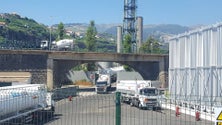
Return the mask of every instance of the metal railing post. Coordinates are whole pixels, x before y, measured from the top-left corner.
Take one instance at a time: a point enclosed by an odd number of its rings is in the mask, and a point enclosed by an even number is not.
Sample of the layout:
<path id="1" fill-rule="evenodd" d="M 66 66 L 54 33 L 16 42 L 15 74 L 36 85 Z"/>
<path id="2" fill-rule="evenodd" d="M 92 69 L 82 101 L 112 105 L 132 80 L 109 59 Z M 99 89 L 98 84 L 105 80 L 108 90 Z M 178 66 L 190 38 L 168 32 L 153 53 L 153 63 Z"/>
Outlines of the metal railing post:
<path id="1" fill-rule="evenodd" d="M 121 104 L 120 99 L 121 93 L 120 92 L 116 92 L 116 125 L 121 125 Z"/>

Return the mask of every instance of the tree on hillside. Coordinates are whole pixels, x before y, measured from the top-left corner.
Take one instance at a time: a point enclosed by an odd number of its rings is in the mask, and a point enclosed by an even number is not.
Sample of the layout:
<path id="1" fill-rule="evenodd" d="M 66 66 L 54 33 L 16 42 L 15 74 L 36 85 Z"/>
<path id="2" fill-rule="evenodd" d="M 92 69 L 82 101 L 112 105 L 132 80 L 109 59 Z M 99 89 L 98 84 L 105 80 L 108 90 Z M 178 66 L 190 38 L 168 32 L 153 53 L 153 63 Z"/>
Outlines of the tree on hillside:
<path id="1" fill-rule="evenodd" d="M 90 21 L 90 24 L 88 28 L 87 28 L 85 40 L 86 44 L 86 47 L 88 51 L 95 51 L 96 47 L 96 38 L 97 32 L 94 21 Z"/>
<path id="2" fill-rule="evenodd" d="M 161 48 L 161 46 L 158 40 L 154 40 L 152 44 L 152 51 L 151 52 L 156 54 L 160 54 L 161 52 L 160 46 Z"/>
<path id="3" fill-rule="evenodd" d="M 128 65 L 123 65 L 125 71 L 130 72 L 134 71 L 133 68 L 132 68 Z"/>
<path id="4" fill-rule="evenodd" d="M 65 29 L 64 30 L 64 25 L 61 21 L 60 24 L 58 26 L 58 38 L 57 39 L 59 40 L 64 39 Z"/>
<path id="5" fill-rule="evenodd" d="M 94 62 L 88 62 L 90 63 L 86 63 L 79 65 L 76 66 L 72 69 L 76 71 L 82 71 L 80 70 L 87 71 L 94 71 L 98 70 L 97 67 Z"/>
<path id="6" fill-rule="evenodd" d="M 132 38 L 130 34 L 128 34 L 124 36 L 123 45 L 123 53 L 131 53 L 132 52 L 131 48 L 131 44 Z"/>
<path id="7" fill-rule="evenodd" d="M 143 43 L 139 50 L 141 54 L 142 53 L 160 53 L 160 46 L 159 41 L 150 36 L 145 43 Z"/>

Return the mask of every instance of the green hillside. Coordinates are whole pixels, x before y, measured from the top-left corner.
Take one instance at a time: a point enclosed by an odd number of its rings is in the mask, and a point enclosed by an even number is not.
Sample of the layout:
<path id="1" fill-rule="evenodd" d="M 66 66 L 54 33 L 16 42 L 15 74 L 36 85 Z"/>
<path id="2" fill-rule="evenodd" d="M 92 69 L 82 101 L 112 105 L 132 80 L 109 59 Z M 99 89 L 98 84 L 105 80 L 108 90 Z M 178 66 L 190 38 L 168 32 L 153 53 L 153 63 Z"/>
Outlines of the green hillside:
<path id="1" fill-rule="evenodd" d="M 44 39 L 49 39 L 49 34 L 50 36 L 49 29 L 45 25 L 37 23 L 37 22 L 32 19 L 30 19 L 26 17 L 22 17 L 16 14 L 9 14 L 3 13 L 5 14 L 0 14 L 0 43 L 1 47 L 5 47 L 22 48 L 35 48 L 40 46 L 40 41 Z"/>
<path id="2" fill-rule="evenodd" d="M 40 48 L 40 42 L 43 40 L 48 40 L 49 42 L 50 34 L 49 27 L 39 23 L 32 19 L 26 17 L 22 17 L 17 14 L 0 13 L 0 48 L 25 49 L 29 49 Z M 116 52 L 116 24 L 97 24 L 96 27 L 98 32 L 97 36 L 96 49 L 97 52 Z M 171 24 L 171 25 L 168 24 L 164 25 L 144 25 L 143 32 L 144 42 L 146 42 L 148 37 L 151 36 L 155 38 L 160 40 L 161 42 L 164 41 L 164 38 L 173 35 L 184 32 L 190 29 L 189 27 L 185 27 L 178 25 Z M 86 51 L 85 38 L 86 29 L 88 28 L 88 24 L 80 23 L 71 23 L 69 24 L 64 24 L 65 31 L 72 31 L 73 34 L 68 36 L 64 32 L 64 38 L 75 39 L 75 46 L 74 51 Z M 53 41 L 58 39 L 58 24 L 54 24 L 56 25 L 52 25 L 51 40 Z M 161 43 L 162 47 L 162 45 L 166 43 Z"/>

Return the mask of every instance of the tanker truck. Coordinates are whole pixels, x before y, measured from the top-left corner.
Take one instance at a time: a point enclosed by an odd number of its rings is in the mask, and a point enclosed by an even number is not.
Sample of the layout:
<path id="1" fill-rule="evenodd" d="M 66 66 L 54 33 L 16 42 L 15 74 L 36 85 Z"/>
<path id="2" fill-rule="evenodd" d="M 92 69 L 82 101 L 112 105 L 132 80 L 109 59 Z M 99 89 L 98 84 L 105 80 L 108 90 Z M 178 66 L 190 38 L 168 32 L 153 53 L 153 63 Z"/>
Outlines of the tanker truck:
<path id="1" fill-rule="evenodd" d="M 47 87 L 43 84 L 29 84 L 25 85 L 19 85 L 3 87 L 0 87 L 0 124 L 6 124 L 13 123 L 20 124 L 33 123 L 40 124 L 40 122 L 46 120 L 51 119 L 49 118 L 53 116 L 55 108 L 55 106 L 54 102 L 51 98 L 51 93 L 47 92 Z"/>
<path id="2" fill-rule="evenodd" d="M 95 91 L 98 93 L 107 93 L 108 91 L 109 88 L 110 90 L 111 84 L 111 79 L 109 74 L 99 74 L 99 76 L 96 82 Z"/>
<path id="3" fill-rule="evenodd" d="M 49 48 L 53 50 L 73 50 L 74 44 L 74 40 L 72 39 L 61 39 L 63 40 L 56 41 L 52 41 L 51 46 L 50 45 L 49 41 L 45 40 L 41 41 L 40 45 L 41 49 L 49 49 Z"/>
<path id="4" fill-rule="evenodd" d="M 72 50 L 74 46 L 74 40 L 72 39 L 64 39 L 57 41 L 53 41 L 52 44 L 52 50 L 66 50 L 64 51 L 68 50 Z"/>
<path id="5" fill-rule="evenodd" d="M 131 106 L 135 106 L 141 109 L 150 109 L 154 110 L 157 109 L 161 109 L 160 102 L 158 96 L 158 90 L 156 87 L 152 87 L 152 81 L 150 80 L 119 80 L 118 82 L 117 80 L 116 91 L 121 93 L 121 102 L 125 102 L 131 105 Z"/>

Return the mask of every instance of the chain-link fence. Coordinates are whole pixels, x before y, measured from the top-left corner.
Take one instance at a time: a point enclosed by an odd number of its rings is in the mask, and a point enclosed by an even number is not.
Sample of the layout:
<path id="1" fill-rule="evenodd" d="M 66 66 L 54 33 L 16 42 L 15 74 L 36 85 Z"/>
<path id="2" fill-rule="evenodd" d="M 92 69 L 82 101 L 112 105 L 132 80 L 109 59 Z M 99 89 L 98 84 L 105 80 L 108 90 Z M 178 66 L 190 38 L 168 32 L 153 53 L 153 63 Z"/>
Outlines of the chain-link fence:
<path id="1" fill-rule="evenodd" d="M 158 95 L 158 101 L 161 105 L 161 109 L 147 108 L 140 108 L 135 105 L 133 106 L 126 102 L 121 102 L 118 110 L 117 104 L 118 100 L 116 100 L 115 90 L 111 91 L 107 94 L 96 94 L 93 88 L 81 88 L 70 86 L 71 90 L 69 87 L 57 89 L 49 95 L 43 85 L 32 84 L 34 85 L 20 85 L 20 87 L 2 87 L 0 90 L 0 123 L 6 125 L 54 125 L 103 125 L 101 124 L 110 125 L 179 125 L 214 125 L 215 117 L 215 105 L 204 105 L 207 104 L 204 100 L 197 100 L 194 105 L 194 100 L 190 101 L 184 101 L 184 99 L 170 99 L 170 96 L 162 95 Z M 53 102 L 50 97 L 57 99 Z M 218 100 L 217 105 L 221 102 Z"/>

